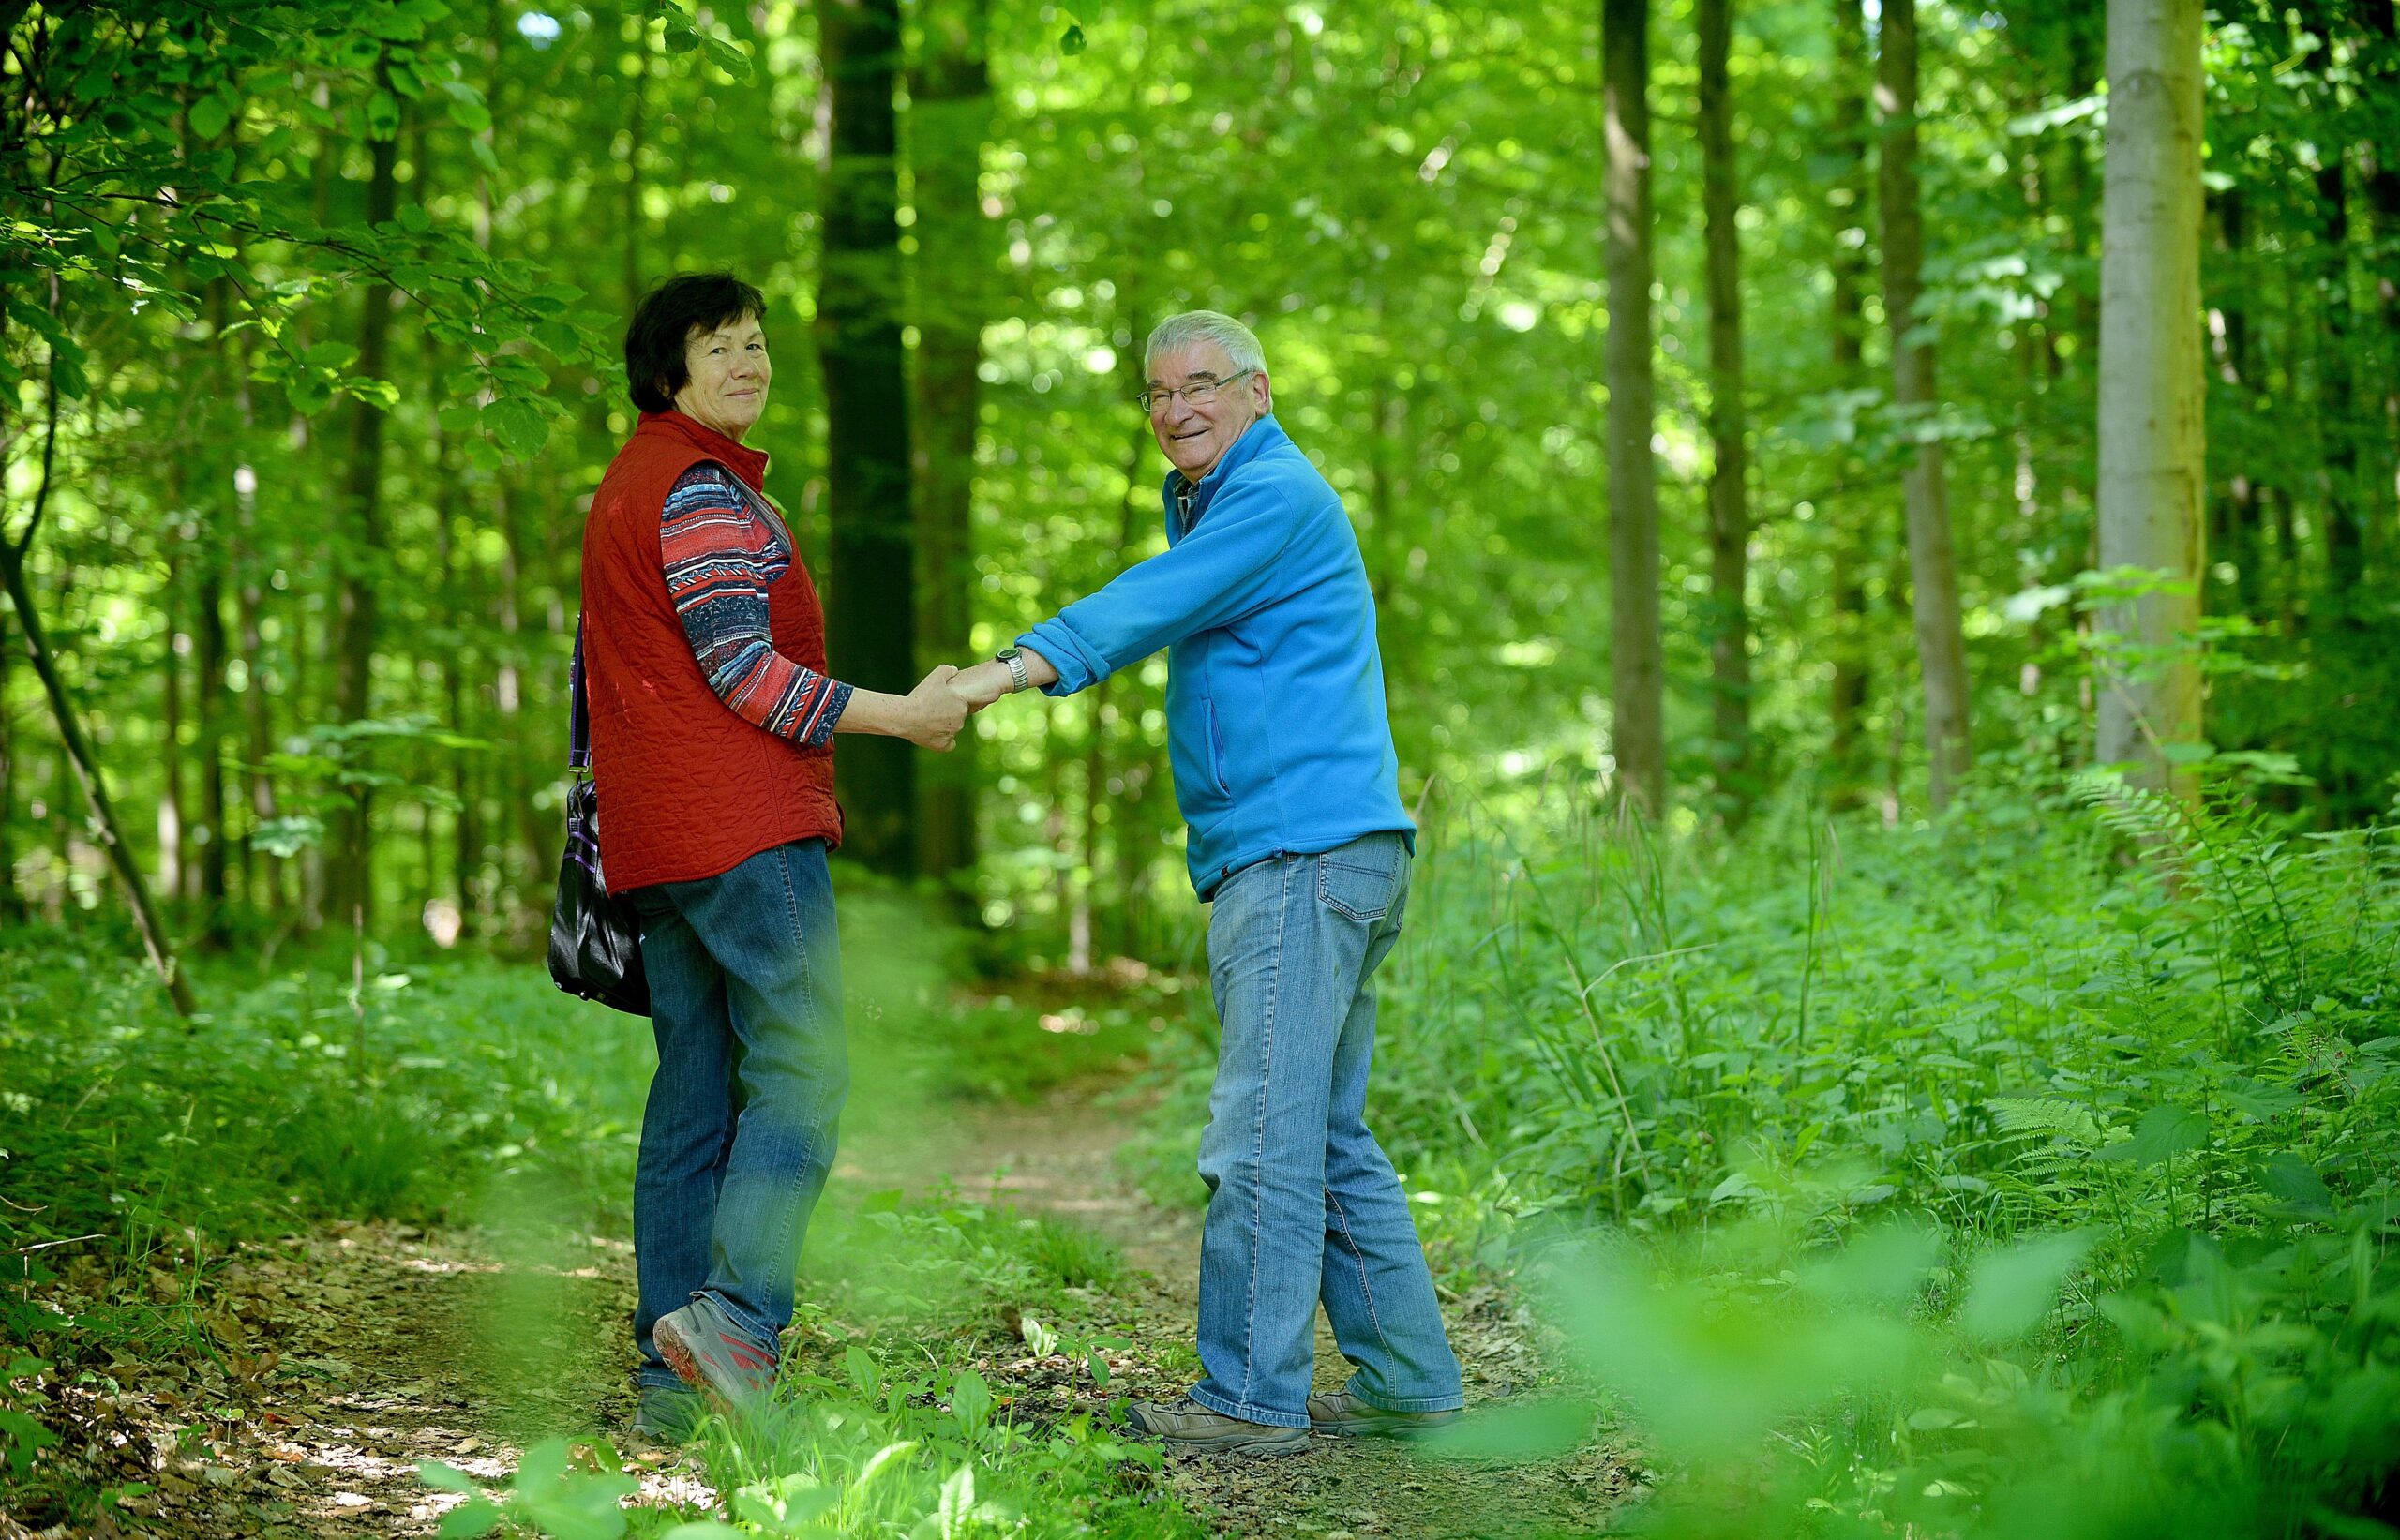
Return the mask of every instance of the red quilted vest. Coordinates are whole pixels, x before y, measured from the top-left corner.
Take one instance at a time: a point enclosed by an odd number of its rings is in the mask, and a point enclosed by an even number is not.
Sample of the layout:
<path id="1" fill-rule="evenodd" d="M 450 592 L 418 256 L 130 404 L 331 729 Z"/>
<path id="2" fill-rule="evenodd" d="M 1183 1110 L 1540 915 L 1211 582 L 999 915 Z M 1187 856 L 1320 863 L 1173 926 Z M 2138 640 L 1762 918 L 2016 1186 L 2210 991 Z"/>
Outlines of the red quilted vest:
<path id="1" fill-rule="evenodd" d="M 609 891 L 713 876 L 776 845 L 818 836 L 838 845 L 843 820 L 834 798 L 832 749 L 802 749 L 734 714 L 710 688 L 669 599 L 664 573 L 660 526 L 668 492 L 686 471 L 706 460 L 725 465 L 754 491 L 759 489 L 768 457 L 675 412 L 645 413 L 593 496 L 584 535 L 581 581 L 592 744 L 603 865 Z M 823 608 L 797 550 L 787 572 L 768 591 L 772 646 L 783 657 L 822 673 L 827 670 Z"/>

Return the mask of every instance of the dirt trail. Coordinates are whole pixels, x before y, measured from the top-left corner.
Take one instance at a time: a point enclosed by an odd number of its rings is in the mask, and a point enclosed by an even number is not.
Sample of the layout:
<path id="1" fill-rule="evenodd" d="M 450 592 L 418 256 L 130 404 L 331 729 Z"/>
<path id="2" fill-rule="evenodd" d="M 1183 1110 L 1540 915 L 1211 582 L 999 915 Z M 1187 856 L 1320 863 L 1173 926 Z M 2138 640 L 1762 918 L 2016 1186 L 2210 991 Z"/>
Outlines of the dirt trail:
<path id="1" fill-rule="evenodd" d="M 1557 1458 L 1497 1463 L 1437 1461 L 1392 1442 L 1320 1439 L 1303 1455 L 1269 1460 L 1182 1460 L 1170 1463 L 1164 1483 L 1192 1509 L 1212 1516 L 1226 1533 L 1260 1537 L 1317 1536 L 1324 1540 L 1456 1540 L 1596 1533 L 1641 1484 L 1641 1473 L 1610 1449 L 1595 1445 Z M 999 1172 L 998 1187 L 1019 1206 L 1077 1220 L 1111 1238 L 1140 1275 L 1128 1285 L 1142 1363 L 1187 1362 L 1195 1316 L 1200 1208 L 1162 1208 L 1140 1195 L 1114 1159 L 1131 1119 L 1070 1093 L 1039 1107 L 991 1109 L 969 1119 L 969 1149 L 983 1168 L 952 1166 L 963 1189 L 977 1175 Z M 1465 1373 L 1471 1408 L 1533 1392 L 1540 1378 L 1533 1323 L 1498 1291 L 1487 1288 L 1445 1299 L 1446 1324 Z M 1178 1399 L 1189 1377 L 1135 1370 L 1124 1383 L 1135 1398 Z M 1319 1316 L 1316 1389 L 1336 1390 L 1350 1373 Z"/>
<path id="2" fill-rule="evenodd" d="M 218 1274 L 197 1323 L 218 1340 L 232 1372 L 193 1353 L 110 1366 L 118 1391 L 68 1390 L 68 1451 L 115 1480 L 146 1485 L 93 1525 L 66 1523 L 61 1513 L 0 1514 L 0 1540 L 133 1533 L 219 1540 L 427 1535 L 456 1499 L 426 1488 L 415 1474 L 419 1459 L 442 1459 L 486 1479 L 507 1476 L 530 1443 L 601 1429 L 620 1442 L 632 1412 L 624 1331 L 634 1298 L 630 1244 L 606 1235 L 550 1239 L 541 1250 L 501 1256 L 490 1234 L 349 1224 L 284 1247 L 250 1249 Z M 1019 1207 L 1074 1220 L 1106 1234 L 1132 1265 L 1123 1294 L 1124 1328 L 1139 1344 L 1121 1387 L 1134 1397 L 1173 1398 L 1188 1381 L 1199 1215 L 1148 1204 L 1118 1171 L 1113 1156 L 1132 1116 L 1072 1092 L 1038 1105 L 972 1110 L 913 1148 L 870 1138 L 855 1141 L 836 1174 L 839 1183 L 922 1189 L 946 1177 L 970 1197 L 997 1190 Z M 1262 1536 L 1454 1537 L 1594 1532 L 1632 1486 L 1627 1469 L 1602 1451 L 1508 1468 L 1433 1465 L 1388 1443 L 1319 1440 L 1309 1454 L 1270 1462 L 1177 1462 L 1163 1481 L 1227 1533 Z M 1537 1380 L 1527 1323 L 1493 1291 L 1449 1302 L 1452 1330 L 1477 1401 L 1508 1396 Z M 689 1465 L 656 1454 L 637 1468 L 643 1503 L 707 1503 L 711 1496 Z M 1342 1364 L 1321 1341 L 1320 1388 L 1341 1383 Z"/>

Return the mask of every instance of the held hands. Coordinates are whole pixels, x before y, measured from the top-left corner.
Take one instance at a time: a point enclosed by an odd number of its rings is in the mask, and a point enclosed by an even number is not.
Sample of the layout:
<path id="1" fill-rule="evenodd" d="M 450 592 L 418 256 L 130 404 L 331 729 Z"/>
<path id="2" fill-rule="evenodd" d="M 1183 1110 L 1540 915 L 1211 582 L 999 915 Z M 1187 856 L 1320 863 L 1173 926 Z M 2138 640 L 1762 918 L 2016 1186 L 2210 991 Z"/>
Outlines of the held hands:
<path id="1" fill-rule="evenodd" d="M 1005 665 L 995 661 L 987 660 L 966 669 L 956 671 L 950 680 L 950 687 L 966 700 L 971 711 L 979 711 L 1012 691 L 1012 680 Z"/>
<path id="2" fill-rule="evenodd" d="M 905 698 L 909 725 L 905 735 L 919 746 L 937 751 L 952 750 L 957 735 L 975 705 L 952 683 L 960 672 L 953 665 L 937 665 Z"/>

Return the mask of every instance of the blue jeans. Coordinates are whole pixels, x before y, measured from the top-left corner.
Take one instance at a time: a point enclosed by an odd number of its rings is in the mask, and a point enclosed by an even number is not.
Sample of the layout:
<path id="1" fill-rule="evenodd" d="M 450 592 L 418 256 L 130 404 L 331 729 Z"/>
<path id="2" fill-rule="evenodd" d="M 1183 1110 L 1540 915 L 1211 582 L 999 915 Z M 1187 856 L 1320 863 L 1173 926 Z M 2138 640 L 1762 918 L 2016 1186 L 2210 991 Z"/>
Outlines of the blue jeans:
<path id="1" fill-rule="evenodd" d="M 704 1292 L 712 1295 L 772 1358 L 792 1313 L 797 1263 L 808 1219 L 834 1159 L 837 1120 L 848 1085 L 834 909 L 824 841 L 806 839 L 762 851 L 718 876 L 636 890 L 659 1060 L 646 1104 L 636 1174 L 634 1222 L 638 1294 L 635 1326 L 641 1384 L 680 1384 L 652 1341 L 654 1323 Z"/>
<path id="2" fill-rule="evenodd" d="M 1203 1377 L 1191 1398 L 1218 1413 L 1276 1427 L 1307 1428 L 1316 1307 L 1321 1300 L 1342 1353 L 1357 1368 L 1347 1388 L 1369 1404 L 1392 1412 L 1438 1412 L 1462 1406 L 1461 1373 L 1445 1334 L 1433 1285 L 1399 1179 L 1363 1118 L 1376 1014 L 1372 977 L 1397 939 L 1406 901 L 1410 859 L 1400 834 L 1379 832 L 1322 854 L 1274 857 L 1236 873 L 1215 893 L 1208 934 L 1211 984 L 1222 1026 L 1221 1052 L 1198 1166 L 1210 1196 L 1203 1234 L 1198 1333 Z"/>

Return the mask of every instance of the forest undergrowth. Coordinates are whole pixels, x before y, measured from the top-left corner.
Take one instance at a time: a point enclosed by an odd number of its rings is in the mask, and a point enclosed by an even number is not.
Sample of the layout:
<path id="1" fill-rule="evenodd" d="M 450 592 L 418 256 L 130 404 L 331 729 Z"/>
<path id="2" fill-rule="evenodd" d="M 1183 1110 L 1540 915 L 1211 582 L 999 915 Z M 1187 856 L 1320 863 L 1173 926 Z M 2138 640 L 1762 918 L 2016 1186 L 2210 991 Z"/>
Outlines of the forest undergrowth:
<path id="1" fill-rule="evenodd" d="M 1982 793 L 1934 827 L 1889 830 L 1787 809 L 1735 847 L 1667 844 L 1550 805 L 1554 821 L 1457 809 L 1429 831 L 1402 943 L 1385 975 L 1374 1111 L 1432 1249 L 1452 1267 L 1507 1272 L 1545 1303 L 1589 1404 L 1623 1423 L 1671 1473 L 1638 1527 L 1669 1535 L 2393 1536 L 2400 1527 L 2400 1278 L 2392 1259 L 2400 1185 L 2400 852 L 2384 830 L 2303 834 L 2239 795 L 2194 811 L 2106 779 Z M 1558 1408 L 1487 1417 L 1472 1446 L 1539 1444 L 1581 1431 Z M 1185 1065 L 1159 1128 L 1189 1131 L 1207 1080 Z M 1189 1134 L 1155 1141 L 1148 1159 L 1162 1180 L 1189 1156 Z"/>
<path id="2" fill-rule="evenodd" d="M 2235 796 L 2194 813 L 2101 780 L 1983 792 L 1933 826 L 1891 830 L 1781 808 L 1735 845 L 1667 841 L 1576 816 L 1451 808 L 1428 825 L 1402 941 L 1385 975 L 1374 1114 L 1448 1288 L 1512 1290 L 1545 1320 L 1568 1393 L 1490 1400 L 1439 1458 L 1526 1458 L 1605 1432 L 1659 1475 L 1654 1497 L 1591 1523 L 1676 1535 L 2393 1535 L 2400 1433 L 2400 1295 L 2390 1261 L 2400 1198 L 2400 861 L 2384 831 L 2302 834 Z M 211 1016 L 187 1035 L 107 940 L 46 932 L 0 954 L 8 1393 L 0 1413 L 0 1503 L 90 1516 L 109 1493 L 68 1489 L 56 1433 L 77 1387 L 176 1351 L 211 1354 L 208 1278 L 228 1255 L 342 1218 L 619 1232 L 650 1049 L 638 1025 L 553 996 L 532 970 L 469 960 L 317 957 L 263 979 L 203 979 Z M 720 1516 L 638 1507 L 636 1533 L 1026 1534 L 1195 1533 L 1107 1417 L 1130 1370 L 1159 1379 L 1187 1366 L 1129 1363 L 1109 1298 L 1123 1264 L 1088 1233 L 967 1199 L 844 1193 L 811 1254 L 837 1326 L 804 1323 L 782 1409 L 703 1443 Z M 966 1099 L 1016 1097 L 1139 1060 L 1155 1101 L 1126 1157 L 1164 1203 L 1189 1204 L 1213 1036 L 1205 987 L 1156 976 L 1136 991 L 949 1002 L 939 944 L 872 917 L 850 951 L 862 1127 L 902 1130 Z M 621 1533 L 623 1479 L 563 1445 L 536 1447 L 509 1485 L 431 1469 L 459 1534 L 487 1523 L 572 1539 Z M 96 1302 L 70 1322 L 44 1312 L 51 1284 L 79 1276 Z"/>

